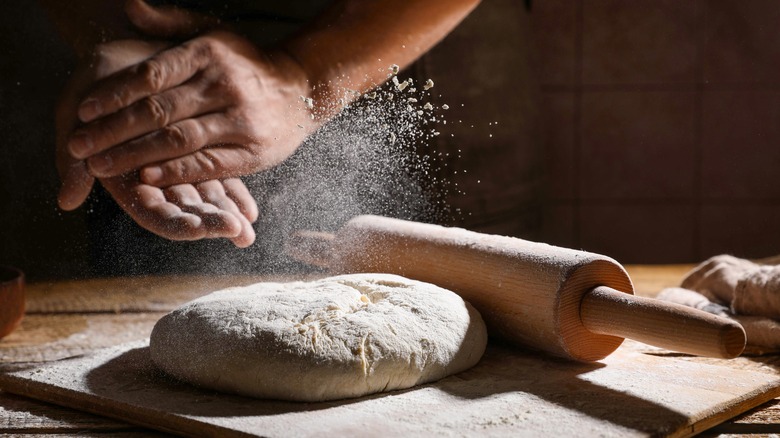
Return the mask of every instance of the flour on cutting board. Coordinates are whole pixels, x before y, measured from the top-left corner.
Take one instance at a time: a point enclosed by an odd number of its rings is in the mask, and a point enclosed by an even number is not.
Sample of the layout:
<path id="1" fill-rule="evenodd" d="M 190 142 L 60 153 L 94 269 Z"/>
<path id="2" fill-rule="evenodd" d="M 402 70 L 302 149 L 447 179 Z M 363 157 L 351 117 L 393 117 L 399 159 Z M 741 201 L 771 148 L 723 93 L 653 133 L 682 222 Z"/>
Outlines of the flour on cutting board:
<path id="1" fill-rule="evenodd" d="M 639 345 L 629 341 L 601 363 L 583 364 L 546 357 L 538 353 L 490 344 L 480 364 L 462 373 L 422 387 L 338 402 L 306 403 L 267 401 L 204 391 L 165 377 L 151 362 L 147 343 L 126 344 L 97 354 L 0 374 L 0 389 L 42 399 L 183 434 L 290 436 L 356 435 L 365 436 L 409 435 L 572 436 L 684 436 L 694 434 L 780 395 L 780 376 L 728 367 L 733 361 L 720 360 L 717 364 L 697 363 L 695 358 L 661 357 L 638 353 Z"/>

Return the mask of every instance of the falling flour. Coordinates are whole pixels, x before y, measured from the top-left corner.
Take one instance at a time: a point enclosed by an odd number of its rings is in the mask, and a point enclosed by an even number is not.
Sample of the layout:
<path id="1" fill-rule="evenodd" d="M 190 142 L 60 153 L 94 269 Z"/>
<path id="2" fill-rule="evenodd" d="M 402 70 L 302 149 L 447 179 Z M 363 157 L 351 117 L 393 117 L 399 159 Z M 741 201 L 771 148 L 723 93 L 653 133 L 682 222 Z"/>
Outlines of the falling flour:
<path id="1" fill-rule="evenodd" d="M 191 242 L 172 242 L 153 235 L 135 225 L 128 216 L 106 202 L 90 201 L 99 241 L 102 253 L 96 255 L 93 262 L 99 275 L 200 274 L 297 274 L 310 269 L 285 255 L 283 250 L 289 237 L 298 230 L 335 231 L 351 218 L 363 214 L 374 214 L 424 222 L 450 222 L 453 215 L 446 202 L 450 192 L 457 192 L 457 187 L 452 187 L 447 177 L 458 154 L 438 151 L 433 144 L 447 113 L 444 105 L 434 105 L 432 82 L 422 81 L 420 87 L 411 79 L 397 79 L 398 68 L 390 67 L 388 81 L 362 94 L 346 89 L 340 91 L 338 108 L 322 108 L 318 102 L 308 97 L 293 96 L 289 103 L 291 111 L 302 111 L 315 117 L 336 114 L 318 130 L 310 134 L 289 158 L 271 169 L 241 177 L 258 204 L 259 218 L 254 227 L 258 238 L 251 247 L 239 249 L 225 239 L 207 239 Z M 292 126 L 299 136 L 301 127 Z"/>
<path id="2" fill-rule="evenodd" d="M 411 78 L 399 80 L 397 67 L 392 66 L 389 81 L 364 94 L 345 89 L 337 100 L 345 106 L 337 115 L 310 136 L 289 159 L 273 169 L 243 178 L 259 201 L 258 246 L 255 250 L 258 260 L 249 266 L 261 265 L 274 271 L 299 268 L 295 262 L 284 256 L 282 249 L 289 236 L 299 230 L 335 231 L 351 218 L 363 214 L 374 214 L 427 222 L 437 222 L 445 219 L 449 213 L 444 203 L 450 183 L 441 177 L 441 157 L 432 149 L 431 140 L 439 134 L 437 127 L 443 121 L 446 110 L 429 102 L 434 84 L 430 79 L 418 90 Z M 297 103 L 301 111 L 311 111 L 316 115 L 333 112 L 331 108 L 319 108 L 308 98 L 302 97 Z"/>

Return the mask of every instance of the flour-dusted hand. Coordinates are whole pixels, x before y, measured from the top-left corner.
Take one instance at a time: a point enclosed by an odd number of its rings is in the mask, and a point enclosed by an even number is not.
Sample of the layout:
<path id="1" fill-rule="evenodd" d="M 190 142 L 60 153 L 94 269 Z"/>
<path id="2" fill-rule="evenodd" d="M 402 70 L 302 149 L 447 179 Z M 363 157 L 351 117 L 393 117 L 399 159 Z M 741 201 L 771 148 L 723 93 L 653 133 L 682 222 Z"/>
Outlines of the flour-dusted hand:
<path id="1" fill-rule="evenodd" d="M 271 49 L 261 48 L 235 33 L 222 29 L 199 34 L 144 61 L 126 68 L 96 84 L 80 103 L 78 116 L 85 125 L 70 137 L 68 148 L 74 158 L 85 160 L 91 174 L 101 177 L 113 177 L 138 168 L 142 182 L 160 187 L 249 174 L 274 166 L 292 154 L 304 138 L 351 99 L 386 80 L 388 65 L 406 66 L 435 44 L 476 6 L 477 0 L 420 0 L 400 2 L 393 0 L 338 0 L 294 36 Z M 186 12 L 174 9 L 168 14 L 139 0 L 132 0 L 126 5 L 127 16 L 138 31 L 147 36 L 168 38 L 187 34 Z"/>
<path id="2" fill-rule="evenodd" d="M 100 181 L 116 201 L 139 225 L 160 236 L 173 240 L 198 240 L 206 238 L 229 238 L 237 247 L 247 247 L 255 241 L 255 233 L 251 223 L 257 219 L 258 214 L 255 202 L 243 183 L 239 179 L 211 180 L 194 184 L 180 184 L 163 189 L 139 182 L 137 172 L 131 172 L 122 176 L 102 179 Z"/>
<path id="3" fill-rule="evenodd" d="M 59 168 L 64 178 L 59 203 L 67 211 L 81 205 L 97 176 L 120 204 L 140 225 L 170 239 L 229 236 L 236 228 L 226 221 L 239 210 L 248 222 L 257 216 L 254 201 L 228 186 L 241 184 L 232 178 L 272 167 L 291 155 L 308 134 L 358 96 L 386 80 L 389 64 L 404 68 L 437 43 L 475 7 L 479 0 L 336 0 L 317 17 L 277 47 L 266 50 L 219 26 L 219 20 L 170 7 L 153 7 L 140 0 L 128 0 L 124 12 L 108 2 L 86 0 L 73 4 L 51 0 L 40 0 L 53 13 L 61 33 L 80 54 L 90 53 L 98 42 L 129 40 L 155 38 L 178 42 L 131 60 L 112 63 L 114 68 L 85 82 L 70 99 L 78 98 L 78 104 L 67 109 L 58 130 Z M 211 181 L 222 184 L 226 197 L 205 194 L 201 183 Z M 231 238 L 240 245 L 255 234 L 239 216 L 243 231 Z M 199 196 L 181 194 L 175 186 L 190 183 Z M 202 204 L 210 204 L 228 215 L 218 214 Z"/>
<path id="4" fill-rule="evenodd" d="M 140 168 L 141 181 L 160 187 L 244 175 L 274 166 L 292 154 L 314 126 L 310 110 L 300 98 L 311 94 L 306 75 L 296 61 L 282 51 L 262 51 L 240 36 L 226 31 L 214 31 L 163 51 L 137 64 L 128 67 L 98 82 L 80 103 L 78 117 L 85 125 L 74 132 L 67 147 L 75 159 L 85 159 L 90 173 L 99 177 L 113 177 Z"/>
<path id="5" fill-rule="evenodd" d="M 193 240 L 205 238 L 230 238 L 239 248 L 252 244 L 256 236 L 250 223 L 257 219 L 258 213 L 256 203 L 242 182 L 237 179 L 211 180 L 192 185 L 176 185 L 165 190 L 141 182 L 137 171 L 118 176 L 99 180 L 124 210 L 141 226 L 163 237 L 175 240 Z M 68 153 L 67 146 L 70 134 L 79 124 L 76 114 L 79 99 L 90 84 L 127 66 L 140 62 L 165 48 L 165 44 L 131 40 L 121 40 L 95 47 L 93 58 L 84 61 L 83 66 L 75 72 L 65 90 L 58 106 L 57 115 L 57 163 L 63 182 L 59 197 L 59 205 L 66 210 L 71 210 L 79 206 L 89 194 L 94 183 L 94 177 L 89 174 L 83 161 L 74 158 Z"/>

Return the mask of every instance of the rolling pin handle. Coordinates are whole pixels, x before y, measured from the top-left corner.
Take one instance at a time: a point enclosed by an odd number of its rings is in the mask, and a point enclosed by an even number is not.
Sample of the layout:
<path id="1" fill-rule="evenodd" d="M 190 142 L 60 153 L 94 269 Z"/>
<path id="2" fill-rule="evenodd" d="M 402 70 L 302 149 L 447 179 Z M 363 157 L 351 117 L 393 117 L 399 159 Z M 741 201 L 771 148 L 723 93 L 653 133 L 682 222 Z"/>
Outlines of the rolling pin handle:
<path id="1" fill-rule="evenodd" d="M 734 321 L 682 305 L 632 295 L 604 286 L 599 286 L 585 294 L 581 302 L 580 315 L 584 327 L 591 332 L 631 339 L 655 346 L 683 353 L 713 357 L 734 358 L 743 352 L 746 341 L 745 332 L 741 325 Z"/>

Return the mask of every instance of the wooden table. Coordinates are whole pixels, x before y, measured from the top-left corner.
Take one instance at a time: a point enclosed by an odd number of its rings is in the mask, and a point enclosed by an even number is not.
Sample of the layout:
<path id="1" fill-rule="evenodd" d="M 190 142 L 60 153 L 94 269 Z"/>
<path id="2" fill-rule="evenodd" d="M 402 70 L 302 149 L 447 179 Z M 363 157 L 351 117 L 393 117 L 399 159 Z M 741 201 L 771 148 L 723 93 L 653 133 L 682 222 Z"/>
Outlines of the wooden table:
<path id="1" fill-rule="evenodd" d="M 9 366 L 24 362 L 44 362 L 89 353 L 101 348 L 147 338 L 155 322 L 165 313 L 181 304 L 211 291 L 233 285 L 244 285 L 259 281 L 285 280 L 280 278 L 244 276 L 220 277 L 161 277 L 126 279 L 98 279 L 31 284 L 27 288 L 28 312 L 20 329 L 0 341 L 0 365 Z M 150 436 L 158 433 L 117 421 L 0 392 L 0 434 L 96 434 L 109 433 L 121 436 Z M 761 407 L 708 431 L 706 435 L 780 434 L 780 399 L 775 399 Z M 639 295 L 652 296 L 663 288 L 676 285 L 690 266 L 676 265 L 672 266 L 627 266 Z M 764 356 L 760 358 L 738 359 L 746 368 L 775 369 L 780 362 L 780 356 Z"/>

